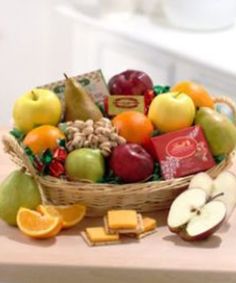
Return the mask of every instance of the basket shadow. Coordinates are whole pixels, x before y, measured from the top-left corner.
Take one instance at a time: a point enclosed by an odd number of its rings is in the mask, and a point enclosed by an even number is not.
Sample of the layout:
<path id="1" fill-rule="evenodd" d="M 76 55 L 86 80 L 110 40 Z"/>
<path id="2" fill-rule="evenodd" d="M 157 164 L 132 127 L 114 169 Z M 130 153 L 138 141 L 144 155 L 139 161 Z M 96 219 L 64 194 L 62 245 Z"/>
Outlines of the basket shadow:
<path id="1" fill-rule="evenodd" d="M 84 219 L 79 223 L 75 226 L 73 227 L 61 230 L 61 231 L 58 235 L 58 237 L 63 236 L 71 236 L 80 235 L 80 232 L 84 231 L 86 228 L 91 227 L 103 226 L 103 218 L 101 217 L 91 218 L 87 217 Z"/>
<path id="2" fill-rule="evenodd" d="M 220 246 L 222 241 L 221 237 L 214 235 L 205 240 L 201 241 L 191 242 L 185 241 L 178 236 L 176 235 L 170 235 L 163 237 L 163 240 L 171 242 L 176 246 L 184 247 L 188 248 L 196 248 L 211 249 L 216 248 Z"/>
<path id="3" fill-rule="evenodd" d="M 170 210 L 161 210 L 159 211 L 158 211 L 150 213 L 142 213 L 142 215 L 146 217 L 150 217 L 156 219 L 157 223 L 157 227 L 160 227 L 167 226 L 167 222 L 168 212 Z"/>
<path id="4" fill-rule="evenodd" d="M 25 245 L 43 247 L 41 248 L 46 248 L 51 246 L 55 244 L 56 242 L 56 238 L 42 239 L 37 239 L 29 238 L 26 236 L 22 235 L 22 237 L 14 238 L 16 237 L 7 237 L 10 239 Z"/>
<path id="5" fill-rule="evenodd" d="M 31 238 L 25 235 L 16 227 L 7 225 L 6 223 L 2 222 L 0 222 L 0 239 L 4 237 L 5 238 L 9 239 L 11 241 L 17 242 L 21 244 L 32 246 L 33 244 L 34 246 L 47 247 L 51 246 L 56 243 L 56 238 L 44 239 L 40 240 Z"/>
<path id="6" fill-rule="evenodd" d="M 223 223 L 225 224 L 221 226 L 219 230 L 220 233 L 224 233 L 228 232 L 231 226 L 229 222 L 225 222 L 227 223 Z"/>
<path id="7" fill-rule="evenodd" d="M 5 235 L 8 239 L 25 245 L 43 247 L 41 248 L 46 248 L 51 246 L 55 244 L 56 240 L 56 238 L 42 239 L 36 239 L 28 237 L 27 236 L 23 234 L 19 231 L 20 232 L 16 234 L 16 233 L 9 235 Z"/>
<path id="8" fill-rule="evenodd" d="M 28 237 L 19 231 L 19 233 L 17 234 L 15 233 L 11 235 L 6 235 L 7 238 L 11 240 L 25 245 L 43 247 L 41 248 L 46 248 L 51 246 L 55 244 L 56 240 L 56 237 L 52 238 L 44 239 L 36 239 Z"/>

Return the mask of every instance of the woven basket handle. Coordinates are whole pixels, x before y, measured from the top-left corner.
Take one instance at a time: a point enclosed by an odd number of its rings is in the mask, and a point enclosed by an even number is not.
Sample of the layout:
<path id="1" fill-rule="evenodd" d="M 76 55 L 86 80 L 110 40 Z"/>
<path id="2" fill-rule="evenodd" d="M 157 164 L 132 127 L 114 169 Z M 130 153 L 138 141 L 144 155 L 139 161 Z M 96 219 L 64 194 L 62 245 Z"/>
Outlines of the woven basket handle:
<path id="1" fill-rule="evenodd" d="M 233 112 L 235 119 L 236 117 L 236 105 L 234 101 L 228 97 L 220 96 L 218 97 L 213 97 L 214 103 L 224 103 L 228 105 L 233 111 L 234 113 Z"/>
<path id="2" fill-rule="evenodd" d="M 2 138 L 2 142 L 4 146 L 4 151 L 10 155 L 11 156 L 11 160 L 17 165 L 24 168 L 36 179 L 37 179 L 37 173 L 33 166 L 31 162 L 25 153 L 23 149 L 15 138 L 10 134 L 4 134 Z"/>

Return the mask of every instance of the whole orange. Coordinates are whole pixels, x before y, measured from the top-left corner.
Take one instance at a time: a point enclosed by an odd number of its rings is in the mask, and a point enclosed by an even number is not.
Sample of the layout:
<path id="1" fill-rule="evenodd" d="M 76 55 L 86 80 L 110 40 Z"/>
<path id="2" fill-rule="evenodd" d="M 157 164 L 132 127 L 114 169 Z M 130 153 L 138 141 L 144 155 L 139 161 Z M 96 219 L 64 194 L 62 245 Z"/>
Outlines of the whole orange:
<path id="1" fill-rule="evenodd" d="M 43 152 L 44 150 L 49 149 L 54 150 L 58 145 L 58 140 L 61 139 L 66 139 L 62 131 L 61 133 L 61 130 L 54 126 L 48 125 L 43 125 L 32 130 L 26 135 L 24 139 L 23 144 L 29 147 L 35 154 L 39 154 Z"/>
<path id="2" fill-rule="evenodd" d="M 135 111 L 128 111 L 117 115 L 112 121 L 113 125 L 117 128 L 119 134 L 127 140 L 127 142 L 137 143 L 138 144 L 143 144 L 151 135 L 154 129 L 152 124 L 150 120 L 143 114 L 139 112 Z"/>
<path id="3" fill-rule="evenodd" d="M 190 81 L 182 81 L 178 83 L 171 88 L 171 91 L 178 92 L 182 92 L 186 94 L 191 97 L 196 107 L 208 107 L 213 108 L 214 106 L 214 102 L 207 90 L 201 85 L 197 83 Z"/>

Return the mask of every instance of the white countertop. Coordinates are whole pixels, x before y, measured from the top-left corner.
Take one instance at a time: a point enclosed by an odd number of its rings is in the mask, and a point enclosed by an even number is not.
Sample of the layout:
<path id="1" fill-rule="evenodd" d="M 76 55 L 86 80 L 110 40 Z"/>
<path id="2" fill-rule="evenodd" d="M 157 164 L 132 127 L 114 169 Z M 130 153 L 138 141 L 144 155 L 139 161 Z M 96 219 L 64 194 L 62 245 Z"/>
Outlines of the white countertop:
<path id="1" fill-rule="evenodd" d="M 230 75 L 236 76 L 236 25 L 224 30 L 220 30 L 212 32 L 196 32 L 176 29 L 168 24 L 163 16 L 159 16 L 152 20 L 145 16 L 139 15 L 135 15 L 126 20 L 119 20 L 116 18 L 112 20 L 108 18 L 103 18 L 96 13 L 96 10 L 81 8 L 81 9 L 66 5 L 61 5 L 56 7 L 58 11 L 70 17 L 76 21 L 81 21 L 98 29 L 104 30 L 143 44 L 156 48 L 170 54 L 173 54 L 180 59 L 194 61 L 198 64 L 224 72 Z"/>
<path id="2" fill-rule="evenodd" d="M 212 283 L 236 283 L 236 255 L 235 251 L 236 243 L 236 209 L 229 220 L 225 223 L 218 232 L 207 240 L 193 243 L 184 241 L 170 232 L 166 225 L 167 211 L 150 213 L 150 216 L 156 218 L 158 228 L 157 232 L 137 242 L 97 247 L 88 247 L 80 236 L 80 232 L 86 228 L 102 225 L 102 218 L 87 218 L 75 227 L 61 232 L 57 237 L 45 240 L 37 240 L 31 239 L 22 234 L 16 227 L 11 227 L 0 221 L 0 283 L 49 283 L 53 282 L 60 283 L 93 283 L 144 283 L 151 283 L 155 282 L 168 283 L 172 282 L 179 283 L 197 283 L 201 282 Z M 8 155 L 4 153 L 0 145 L 0 182 L 15 168 Z M 2 135 L 6 130 L 0 129 L 0 140 Z M 235 173 L 235 159 L 231 170 Z"/>

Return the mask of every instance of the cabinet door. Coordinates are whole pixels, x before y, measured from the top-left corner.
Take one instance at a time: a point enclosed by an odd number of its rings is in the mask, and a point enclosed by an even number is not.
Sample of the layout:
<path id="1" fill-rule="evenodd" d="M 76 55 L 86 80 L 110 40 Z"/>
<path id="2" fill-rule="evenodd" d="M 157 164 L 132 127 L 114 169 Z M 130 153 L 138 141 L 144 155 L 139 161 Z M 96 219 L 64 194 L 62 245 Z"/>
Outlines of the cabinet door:
<path id="1" fill-rule="evenodd" d="M 155 84 L 169 84 L 173 82 L 174 73 L 173 63 L 168 57 L 161 53 L 146 46 L 145 47 L 133 42 L 123 40 L 120 38 L 115 37 L 105 34 L 105 35 L 97 37 L 96 48 L 96 52 L 97 64 L 102 69 L 104 74 L 106 78 L 108 78 L 115 74 L 123 71 L 127 69 L 134 69 L 141 70 L 145 72 L 150 75 L 153 79 Z"/>

